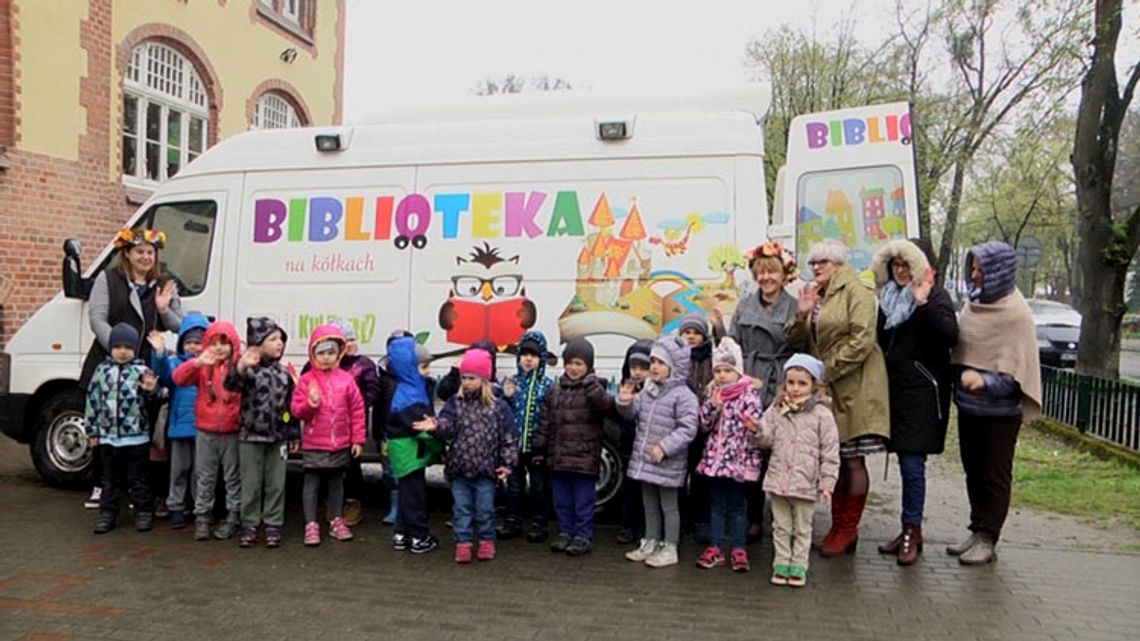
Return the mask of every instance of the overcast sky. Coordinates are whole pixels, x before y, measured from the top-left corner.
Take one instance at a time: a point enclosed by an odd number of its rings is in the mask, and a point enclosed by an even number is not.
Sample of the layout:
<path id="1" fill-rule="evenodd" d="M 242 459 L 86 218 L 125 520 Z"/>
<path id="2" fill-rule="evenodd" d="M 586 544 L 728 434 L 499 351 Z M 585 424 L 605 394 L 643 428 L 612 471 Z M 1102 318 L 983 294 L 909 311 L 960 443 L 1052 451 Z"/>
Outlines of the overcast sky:
<path id="1" fill-rule="evenodd" d="M 513 73 L 529 76 L 541 74 L 564 78 L 578 89 L 616 90 L 691 85 L 720 86 L 749 80 L 743 61 L 746 44 L 751 38 L 783 24 L 829 33 L 842 15 L 856 15 L 856 33 L 868 44 L 894 29 L 894 0 L 700 0 L 679 11 L 661 0 L 421 0 L 414 2 L 391 2 L 384 0 L 347 0 L 345 120 L 349 124 L 386 107 L 441 102 L 468 95 L 481 79 Z M 924 0 L 908 0 L 921 7 Z"/>

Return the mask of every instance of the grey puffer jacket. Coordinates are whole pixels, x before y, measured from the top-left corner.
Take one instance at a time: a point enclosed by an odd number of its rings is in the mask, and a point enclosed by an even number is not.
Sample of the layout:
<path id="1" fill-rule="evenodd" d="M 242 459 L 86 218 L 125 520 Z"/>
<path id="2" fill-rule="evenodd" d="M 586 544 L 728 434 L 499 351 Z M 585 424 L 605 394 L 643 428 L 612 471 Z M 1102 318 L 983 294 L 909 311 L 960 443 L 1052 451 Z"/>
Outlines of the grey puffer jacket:
<path id="1" fill-rule="evenodd" d="M 648 380 L 642 390 L 629 404 L 616 403 L 616 408 L 620 415 L 628 420 L 636 418 L 637 426 L 628 472 L 630 478 L 664 487 L 683 487 L 686 475 L 687 447 L 696 435 L 698 427 L 699 405 L 696 395 L 690 390 L 687 381 L 690 365 L 689 346 L 678 335 L 670 335 L 657 340 L 654 346 L 654 356 L 663 350 L 669 359 L 671 367 L 669 377 L 658 385 Z M 652 463 L 649 451 L 656 445 L 661 445 L 666 457 L 658 463 Z"/>

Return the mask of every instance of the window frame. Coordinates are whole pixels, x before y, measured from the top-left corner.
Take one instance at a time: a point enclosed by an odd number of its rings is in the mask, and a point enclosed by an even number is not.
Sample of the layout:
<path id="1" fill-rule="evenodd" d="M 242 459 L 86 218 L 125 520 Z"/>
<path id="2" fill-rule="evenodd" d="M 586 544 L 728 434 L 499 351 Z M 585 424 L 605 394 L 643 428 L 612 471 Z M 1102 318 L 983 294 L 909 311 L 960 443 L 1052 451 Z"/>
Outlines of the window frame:
<path id="1" fill-rule="evenodd" d="M 173 208 L 201 206 L 208 206 L 212 208 L 207 215 L 213 220 L 207 240 L 207 249 L 204 263 L 205 267 L 201 279 L 201 287 L 195 291 L 189 291 L 184 288 L 186 281 L 178 274 L 167 269 L 168 262 L 162 260 L 162 250 L 159 254 L 159 261 L 163 268 L 163 275 L 173 275 L 179 286 L 179 298 L 189 298 L 201 294 L 207 288 L 213 260 L 214 237 L 218 230 L 220 205 L 217 200 L 206 198 L 195 198 L 187 200 L 174 200 L 153 203 L 135 222 L 132 228 L 154 229 L 155 219 L 159 209 L 164 207 Z"/>
<path id="2" fill-rule="evenodd" d="M 307 126 L 307 122 L 303 119 L 300 111 L 289 97 L 278 91 L 270 91 L 263 92 L 255 101 L 249 129 L 297 128 Z M 281 126 L 266 126 L 263 110 L 263 103 L 270 99 L 280 101 L 288 111 L 285 115 L 286 123 Z M 264 110 L 270 110 L 267 106 Z"/>

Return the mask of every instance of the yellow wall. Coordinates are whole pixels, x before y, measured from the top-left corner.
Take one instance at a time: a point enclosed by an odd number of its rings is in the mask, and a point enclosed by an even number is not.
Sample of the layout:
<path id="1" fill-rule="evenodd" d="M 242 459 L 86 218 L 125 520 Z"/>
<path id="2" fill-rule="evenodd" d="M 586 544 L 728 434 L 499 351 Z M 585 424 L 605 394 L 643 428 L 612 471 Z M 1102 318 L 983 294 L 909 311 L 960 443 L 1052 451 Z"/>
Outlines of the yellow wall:
<path id="1" fill-rule="evenodd" d="M 19 57 L 15 64 L 20 89 L 16 131 L 19 148 L 68 160 L 79 160 L 79 136 L 86 132 L 86 112 L 80 103 L 80 78 L 86 75 L 87 53 L 80 45 L 80 21 L 87 18 L 87 3 L 64 0 L 17 0 L 14 4 L 18 21 Z"/>

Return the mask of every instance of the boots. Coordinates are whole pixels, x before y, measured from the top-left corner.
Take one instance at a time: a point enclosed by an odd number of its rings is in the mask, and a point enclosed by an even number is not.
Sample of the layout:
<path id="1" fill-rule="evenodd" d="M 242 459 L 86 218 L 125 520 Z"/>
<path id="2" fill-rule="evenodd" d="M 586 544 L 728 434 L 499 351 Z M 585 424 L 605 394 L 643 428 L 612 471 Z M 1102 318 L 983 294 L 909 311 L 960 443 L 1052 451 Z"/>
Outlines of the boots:
<path id="1" fill-rule="evenodd" d="M 393 525 L 396 523 L 398 506 L 399 494 L 399 490 L 390 490 L 390 508 L 388 513 L 383 517 L 382 522 L 385 525 Z"/>
<path id="2" fill-rule="evenodd" d="M 841 512 L 837 515 L 839 519 L 837 532 L 834 538 L 827 544 L 821 544 L 820 553 L 822 557 L 834 557 L 846 553 L 853 553 L 856 549 L 858 538 L 858 527 L 867 499 L 867 494 L 855 495 L 844 495 Z"/>
<path id="3" fill-rule="evenodd" d="M 890 541 L 879 545 L 877 549 L 880 554 L 897 555 L 903 540 L 906 526 L 904 524 L 904 531 L 900 531 L 900 533 Z"/>
<path id="4" fill-rule="evenodd" d="M 825 536 L 817 543 L 813 544 L 813 548 L 817 550 L 833 547 L 835 539 L 839 531 L 845 506 L 847 495 L 837 487 L 834 492 L 831 501 L 831 525 Z"/>
<path id="5" fill-rule="evenodd" d="M 914 564 L 922 553 L 923 543 L 921 526 L 907 523 L 904 527 L 901 541 L 897 552 L 898 556 L 897 560 L 897 564 L 901 566 L 908 566 Z"/>

